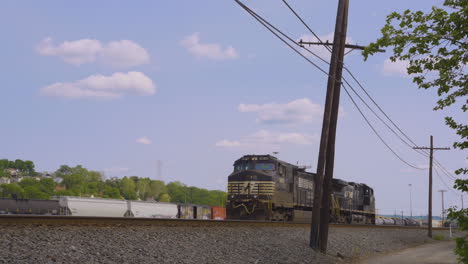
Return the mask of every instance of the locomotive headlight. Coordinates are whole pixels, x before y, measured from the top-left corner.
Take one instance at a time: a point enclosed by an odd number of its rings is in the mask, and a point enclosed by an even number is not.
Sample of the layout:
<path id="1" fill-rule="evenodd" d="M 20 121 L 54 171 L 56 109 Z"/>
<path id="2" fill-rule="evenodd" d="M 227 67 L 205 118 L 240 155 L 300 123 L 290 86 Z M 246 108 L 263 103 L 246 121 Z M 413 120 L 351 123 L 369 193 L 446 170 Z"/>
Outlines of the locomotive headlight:
<path id="1" fill-rule="evenodd" d="M 234 197 L 234 195 L 231 195 L 230 198 L 233 199 Z"/>
<path id="2" fill-rule="evenodd" d="M 253 198 L 257 199 L 255 198 L 259 197 L 257 195 L 253 195 Z"/>

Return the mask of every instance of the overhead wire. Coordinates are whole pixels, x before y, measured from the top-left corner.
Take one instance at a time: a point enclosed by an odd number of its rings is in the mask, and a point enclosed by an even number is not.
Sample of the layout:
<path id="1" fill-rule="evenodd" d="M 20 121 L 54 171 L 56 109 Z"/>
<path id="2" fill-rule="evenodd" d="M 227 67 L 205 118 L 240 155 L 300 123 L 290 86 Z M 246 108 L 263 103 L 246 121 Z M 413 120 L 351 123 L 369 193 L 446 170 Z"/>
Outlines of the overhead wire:
<path id="1" fill-rule="evenodd" d="M 394 134 L 406 145 L 420 154 L 426 157 L 430 157 L 427 150 L 413 149 L 418 146 L 392 119 L 390 117 L 374 99 L 364 87 L 361 83 L 342 61 L 338 57 L 338 60 L 342 63 L 345 70 L 358 85 L 372 102 L 385 117 L 412 145 L 410 144 L 397 133 L 374 111 L 352 87 L 343 76 L 343 79 L 353 91 L 372 113 Z M 296 17 L 317 39 L 320 43 L 325 44 L 322 40 L 311 28 L 286 0 L 281 0 Z M 451 179 L 457 179 L 453 176 L 450 173 L 438 160 L 434 158 L 434 161 L 444 174 Z M 326 45 L 324 45 L 325 47 L 331 54 L 333 56 L 331 49 Z"/>
<path id="2" fill-rule="evenodd" d="M 379 110 L 392 124 L 406 139 L 414 145 L 412 146 L 392 129 L 391 130 L 401 141 L 411 148 L 418 145 L 397 125 L 378 104 L 367 91 L 361 83 L 342 61 L 338 57 L 338 60 L 342 63 L 345 70 L 358 85 L 372 102 Z M 321 44 L 325 44 L 322 40 L 307 24 L 302 18 L 286 0 L 282 0 L 283 2 L 289 9 L 300 21 L 317 39 Z M 378 117 L 380 121 L 384 123 L 389 129 L 391 127 L 379 117 Z M 326 45 L 324 45 L 327 50 L 331 53 L 331 49 Z M 425 151 L 415 150 L 416 152 L 420 153 Z M 377 116 L 373 110 L 371 111 Z M 425 155 L 427 158 L 427 153 L 422 155 Z M 334 56 L 334 54 L 331 55 Z"/>
<path id="3" fill-rule="evenodd" d="M 438 170 L 437 167 L 434 167 L 434 172 L 435 170 L 436 174 L 441 181 L 445 186 L 445 187 L 453 193 L 457 195 L 460 195 L 454 188 L 449 186 L 443 179 L 440 175 Z"/>
<path id="4" fill-rule="evenodd" d="M 296 45 L 300 47 L 304 48 L 304 47 L 296 43 L 292 38 L 288 36 L 276 27 L 238 0 L 234 0 L 246 11 L 260 23 L 284 43 L 298 54 L 305 59 L 310 63 L 317 68 L 323 73 L 329 76 L 327 72 L 314 63 L 295 48 L 279 35 L 280 34 Z M 392 153 L 401 161 L 407 165 L 413 168 L 418 169 L 423 169 L 413 165 L 406 161 L 395 152 L 384 139 L 380 136 L 375 128 L 365 116 L 351 95 L 346 88 L 342 82 L 342 85 L 346 92 L 353 102 L 353 103 L 358 109 L 358 110 L 365 120 L 366 122 L 377 136 Z M 354 89 L 351 84 L 345 80 L 348 85 L 358 96 L 367 106 L 370 110 L 371 109 L 357 93 Z M 307 51 L 316 57 L 328 64 L 330 63 L 328 62 L 317 55 L 313 52 L 305 48 Z M 275 29 L 278 33 L 274 32 Z"/>

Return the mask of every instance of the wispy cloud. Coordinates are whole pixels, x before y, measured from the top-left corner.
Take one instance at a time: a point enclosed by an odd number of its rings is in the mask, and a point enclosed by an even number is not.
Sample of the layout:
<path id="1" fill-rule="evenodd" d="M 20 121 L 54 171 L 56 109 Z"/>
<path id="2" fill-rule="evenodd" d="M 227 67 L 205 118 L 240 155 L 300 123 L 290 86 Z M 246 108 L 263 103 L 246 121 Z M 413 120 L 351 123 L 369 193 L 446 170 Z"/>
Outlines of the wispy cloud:
<path id="1" fill-rule="evenodd" d="M 118 167 L 111 167 L 113 168 L 108 168 L 104 169 L 104 172 L 111 173 L 122 173 L 129 172 L 130 170 L 130 168 Z"/>
<path id="2" fill-rule="evenodd" d="M 152 141 L 148 138 L 144 136 L 144 137 L 139 138 L 135 141 L 138 143 L 147 145 L 152 144 Z"/>
<path id="3" fill-rule="evenodd" d="M 88 98 L 101 99 L 115 99 L 120 98 L 126 94 L 134 94 L 143 96 L 156 94 L 156 86 L 151 79 L 141 72 L 134 72 L 122 73 L 118 72 L 109 76 L 99 75 L 93 75 L 79 81 L 62 83 L 60 82 L 41 88 L 41 94 L 48 96 L 69 99 L 84 99 Z"/>
<path id="4" fill-rule="evenodd" d="M 184 47 L 193 55 L 198 58 L 205 58 L 213 60 L 228 60 L 237 59 L 239 56 L 237 51 L 231 46 L 229 46 L 223 49 L 220 44 L 214 43 L 201 43 L 200 38 L 200 34 L 197 32 L 184 38 L 180 43 Z"/>
<path id="5" fill-rule="evenodd" d="M 407 69 L 409 67 L 409 63 L 406 61 L 397 60 L 394 62 L 389 59 L 386 59 L 383 64 L 382 71 L 383 74 L 387 76 L 408 76 Z"/>
<path id="6" fill-rule="evenodd" d="M 251 112 L 259 114 L 256 122 L 268 124 L 294 124 L 310 122 L 322 116 L 321 108 L 319 104 L 315 104 L 306 98 L 302 98 L 286 103 L 279 103 L 255 104 L 240 104 L 237 109 L 241 112 Z"/>
<path id="7" fill-rule="evenodd" d="M 65 41 L 59 44 L 54 44 L 52 38 L 46 38 L 37 45 L 36 49 L 39 54 L 46 56 L 57 56 L 65 62 L 76 66 L 87 63 L 98 62 L 110 66 L 123 68 L 136 66 L 148 63 L 150 60 L 150 55 L 145 49 L 138 44 L 130 40 L 124 40 L 112 41 L 106 44 L 102 43 L 98 40 L 94 39 L 82 39 L 70 41 Z"/>
<path id="8" fill-rule="evenodd" d="M 259 149 L 271 148 L 278 149 L 281 145 L 285 144 L 302 145 L 310 145 L 318 140 L 318 135 L 314 135 L 294 132 L 290 133 L 284 133 L 272 132 L 265 130 L 261 130 L 257 132 L 242 138 L 238 140 L 234 140 L 224 139 L 216 142 L 215 146 L 224 148 L 228 148 L 233 149 L 233 148 L 250 149 Z"/>

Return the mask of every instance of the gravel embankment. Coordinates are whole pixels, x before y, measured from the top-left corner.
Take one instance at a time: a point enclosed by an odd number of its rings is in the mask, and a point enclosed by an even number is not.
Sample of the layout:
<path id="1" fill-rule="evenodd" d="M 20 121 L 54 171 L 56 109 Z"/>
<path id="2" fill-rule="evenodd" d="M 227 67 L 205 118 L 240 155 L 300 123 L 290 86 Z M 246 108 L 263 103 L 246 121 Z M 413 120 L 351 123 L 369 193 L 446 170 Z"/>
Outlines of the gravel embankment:
<path id="1" fill-rule="evenodd" d="M 40 226 L 0 226 L 0 263 L 243 263 L 341 263 L 348 262 L 357 257 L 400 249 L 429 241 L 424 230 L 367 229 L 359 228 L 331 228 L 329 239 L 329 250 L 327 255 L 318 254 L 308 247 L 309 229 L 290 227 L 258 227 L 228 228 L 224 227 L 204 228 L 171 227 L 167 228 L 150 226 L 118 227 Z M 436 230 L 435 234 L 440 233 L 448 233 Z M 337 253 L 345 258 L 337 257 Z"/>

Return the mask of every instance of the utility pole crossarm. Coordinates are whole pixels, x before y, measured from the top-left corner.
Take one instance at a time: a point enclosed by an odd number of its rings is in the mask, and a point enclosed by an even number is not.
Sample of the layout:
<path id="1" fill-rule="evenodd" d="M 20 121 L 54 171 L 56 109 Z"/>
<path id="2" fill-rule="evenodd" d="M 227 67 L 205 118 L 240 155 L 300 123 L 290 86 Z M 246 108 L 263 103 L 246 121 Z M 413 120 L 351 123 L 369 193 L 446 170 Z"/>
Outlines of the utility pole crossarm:
<path id="1" fill-rule="evenodd" d="M 300 45 L 320 45 L 329 46 L 333 46 L 333 43 L 327 42 L 329 41 L 323 42 L 306 42 L 301 39 L 298 43 Z M 363 50 L 367 47 L 366 46 L 362 46 L 350 44 L 345 44 L 345 48 L 356 50 L 354 49 Z M 385 50 L 381 49 L 378 50 L 378 52 L 385 52 Z"/>
<path id="2" fill-rule="evenodd" d="M 434 148 L 428 147 L 413 147 L 413 149 L 428 150 L 450 150 L 450 148 L 448 147 L 439 148 L 433 147 Z"/>

